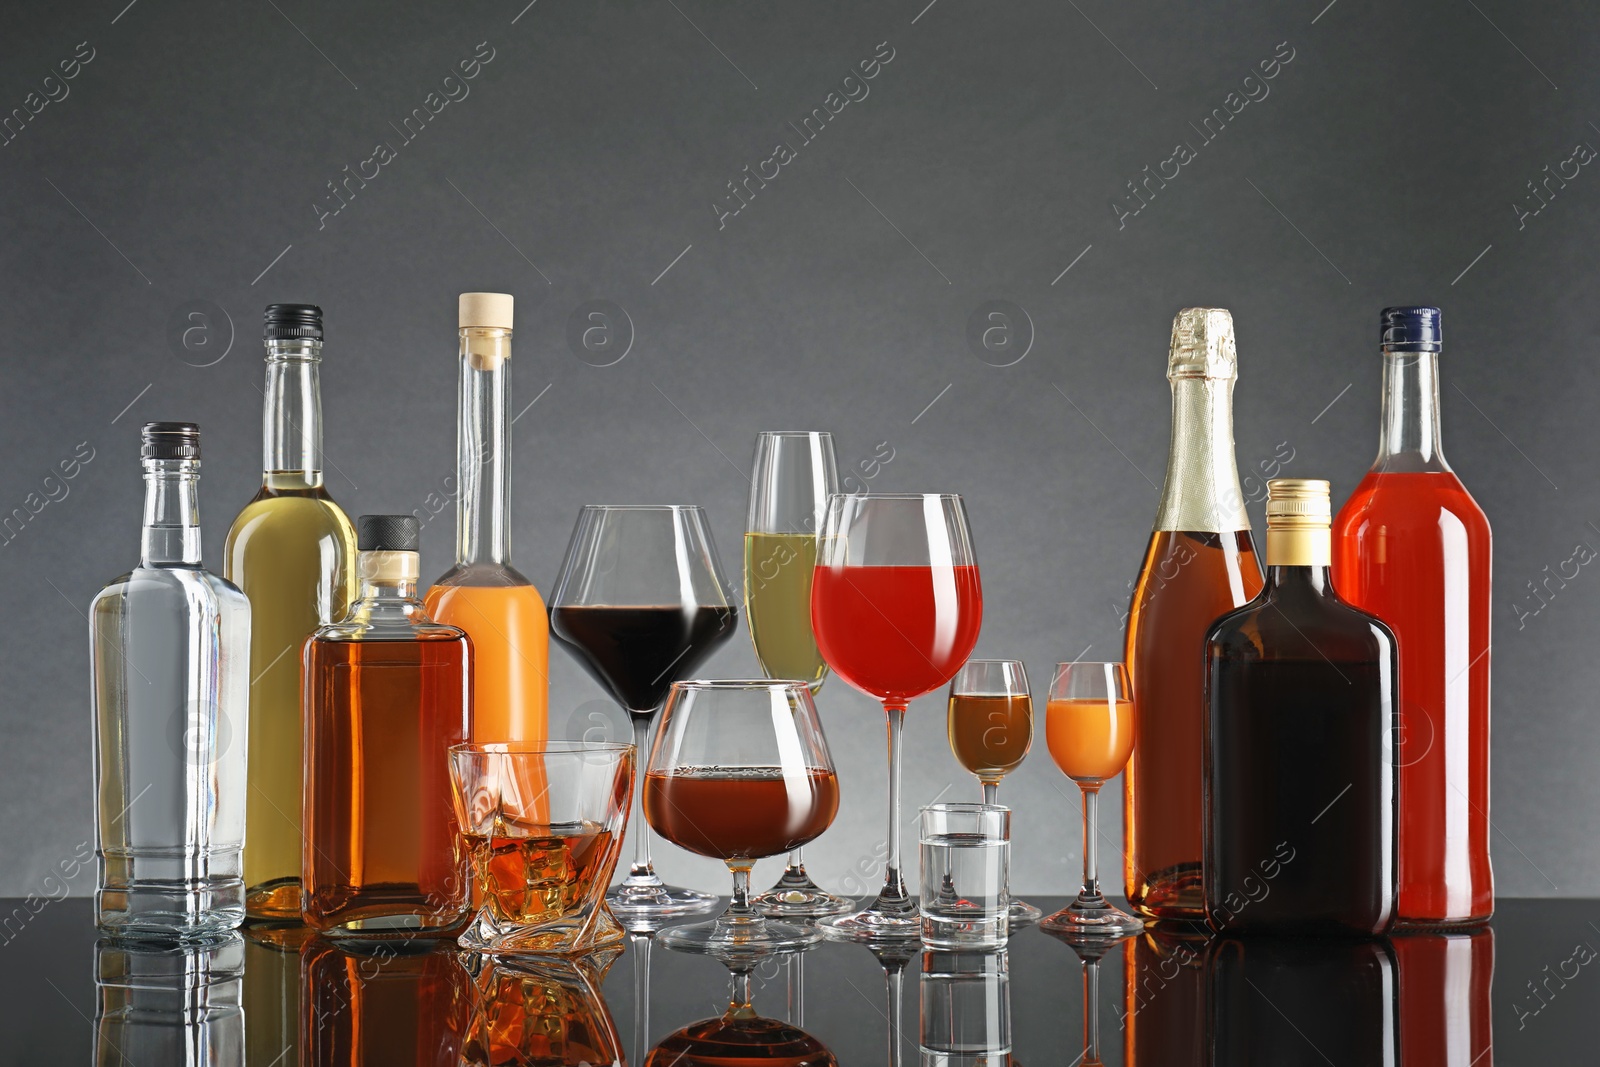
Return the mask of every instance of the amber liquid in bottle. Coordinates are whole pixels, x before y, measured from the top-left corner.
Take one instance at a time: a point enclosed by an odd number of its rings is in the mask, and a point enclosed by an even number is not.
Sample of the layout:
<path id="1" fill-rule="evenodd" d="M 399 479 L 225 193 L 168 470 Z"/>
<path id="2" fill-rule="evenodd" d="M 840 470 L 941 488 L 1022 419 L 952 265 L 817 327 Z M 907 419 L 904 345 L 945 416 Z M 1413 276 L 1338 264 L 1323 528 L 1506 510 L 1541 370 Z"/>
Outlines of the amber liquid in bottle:
<path id="1" fill-rule="evenodd" d="M 469 919 L 469 887 L 465 857 L 457 831 L 447 764 L 448 747 L 468 741 L 471 721 L 470 641 L 460 630 L 429 621 L 415 597 L 416 521 L 408 516 L 364 516 L 361 527 L 362 596 L 344 623 L 323 628 L 306 644 L 304 668 L 306 845 L 302 856 L 304 921 L 316 930 L 346 937 L 387 937 L 458 933 Z M 375 539 L 373 519 L 409 525 L 411 550 L 389 548 Z"/>
<path id="2" fill-rule="evenodd" d="M 1232 436 L 1231 393 L 1237 369 L 1231 318 L 1223 309 L 1185 309 L 1175 318 L 1168 374 L 1173 394 L 1172 442 L 1162 502 L 1134 590 L 1127 622 L 1125 658 L 1133 688 L 1136 744 L 1124 780 L 1125 894 L 1137 914 L 1162 919 L 1198 919 L 1203 916 L 1201 807 L 1203 718 L 1203 650 L 1206 631 L 1217 617 L 1251 600 L 1263 584 L 1237 475 Z"/>

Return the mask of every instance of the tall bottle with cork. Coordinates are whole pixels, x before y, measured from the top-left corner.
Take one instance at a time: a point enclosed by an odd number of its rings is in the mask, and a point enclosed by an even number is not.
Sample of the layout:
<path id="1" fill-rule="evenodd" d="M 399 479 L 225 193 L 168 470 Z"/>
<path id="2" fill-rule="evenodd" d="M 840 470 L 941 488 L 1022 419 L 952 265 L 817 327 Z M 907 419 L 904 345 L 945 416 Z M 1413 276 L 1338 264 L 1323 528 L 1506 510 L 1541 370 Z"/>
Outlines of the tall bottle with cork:
<path id="1" fill-rule="evenodd" d="M 545 603 L 535 587 L 510 561 L 510 516 L 511 420 L 509 413 L 513 296 L 495 293 L 464 293 L 459 298 L 460 378 L 458 416 L 458 484 L 456 562 L 426 593 L 426 611 L 437 622 L 461 628 L 470 635 L 474 650 L 474 742 L 542 741 L 548 734 L 548 617 Z"/>
<path id="2" fill-rule="evenodd" d="M 1333 580 L 1341 596 L 1387 621 L 1398 637 L 1401 665 L 1397 762 L 1400 788 L 1398 923 L 1408 926 L 1472 926 L 1489 920 L 1494 908 L 1489 848 L 1491 530 L 1484 514 L 1446 462 L 1440 444 L 1438 357 L 1442 344 L 1441 314 L 1437 307 L 1392 307 L 1382 311 L 1383 393 L 1379 455 L 1340 512 L 1333 528 Z"/>
<path id="3" fill-rule="evenodd" d="M 1172 393 L 1172 433 L 1165 487 L 1128 615 L 1125 657 L 1133 684 L 1136 745 L 1125 775 L 1125 893 L 1134 910 L 1150 918 L 1197 919 L 1203 916 L 1201 811 L 1203 715 L 1203 651 L 1206 632 L 1217 617 L 1251 600 L 1263 584 L 1239 482 L 1233 444 L 1232 393 L 1238 369 L 1232 317 L 1224 308 L 1186 308 L 1174 318 L 1168 372 Z"/>

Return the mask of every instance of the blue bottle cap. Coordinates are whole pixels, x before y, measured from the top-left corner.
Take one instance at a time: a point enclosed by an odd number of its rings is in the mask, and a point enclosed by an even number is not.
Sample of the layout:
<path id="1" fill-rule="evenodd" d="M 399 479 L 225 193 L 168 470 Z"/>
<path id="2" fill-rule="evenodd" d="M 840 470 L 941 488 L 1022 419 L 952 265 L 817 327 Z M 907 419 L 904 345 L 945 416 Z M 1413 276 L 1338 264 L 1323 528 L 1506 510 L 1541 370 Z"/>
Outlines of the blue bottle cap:
<path id="1" fill-rule="evenodd" d="M 1401 352 L 1437 352 L 1441 350 L 1442 338 L 1441 311 L 1435 306 L 1399 306 L 1386 308 L 1381 312 L 1381 343 L 1383 350 Z"/>

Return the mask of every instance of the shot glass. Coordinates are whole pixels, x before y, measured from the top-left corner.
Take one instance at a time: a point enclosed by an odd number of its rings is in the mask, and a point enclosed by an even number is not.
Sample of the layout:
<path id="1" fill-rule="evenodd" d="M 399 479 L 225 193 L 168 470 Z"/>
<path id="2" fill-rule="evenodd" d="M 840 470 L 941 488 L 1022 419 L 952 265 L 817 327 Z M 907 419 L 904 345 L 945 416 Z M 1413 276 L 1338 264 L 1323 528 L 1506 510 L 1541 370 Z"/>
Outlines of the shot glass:
<path id="1" fill-rule="evenodd" d="M 977 952 L 923 951 L 919 990 L 919 1056 L 921 1067 L 1008 1067 L 1012 1063 L 1011 1020 L 1007 951 Z"/>
<path id="2" fill-rule="evenodd" d="M 620 943 L 626 934 L 603 899 L 618 860 L 634 782 L 635 748 L 627 744 L 550 741 L 518 743 L 454 745 L 449 752 L 456 810 L 480 910 L 459 940 L 460 947 L 481 952 L 573 955 Z"/>
<path id="3" fill-rule="evenodd" d="M 987 949 L 1005 946 L 1009 931 L 1009 808 L 981 804 L 943 803 L 922 808 L 920 843 L 922 942 L 932 947 L 951 949 Z"/>

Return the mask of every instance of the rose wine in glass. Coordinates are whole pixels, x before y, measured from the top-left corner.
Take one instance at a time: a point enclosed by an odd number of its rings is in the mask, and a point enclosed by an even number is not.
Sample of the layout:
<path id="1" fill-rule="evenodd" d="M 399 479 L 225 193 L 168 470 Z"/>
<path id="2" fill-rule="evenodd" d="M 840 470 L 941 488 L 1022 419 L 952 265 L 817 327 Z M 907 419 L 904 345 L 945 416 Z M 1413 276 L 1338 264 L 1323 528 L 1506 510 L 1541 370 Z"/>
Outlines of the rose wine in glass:
<path id="1" fill-rule="evenodd" d="M 692 673 L 735 632 L 737 618 L 702 508 L 682 505 L 586 506 L 581 510 L 550 603 L 551 632 L 630 715 L 642 775 L 651 724 L 673 682 Z M 709 894 L 664 884 L 655 873 L 650 858 L 648 829 L 642 812 L 643 786 L 635 790 L 630 827 L 636 853 L 628 878 L 610 890 L 607 899 L 616 917 L 631 929 L 651 928 L 667 917 L 709 910 L 717 899 Z"/>
<path id="2" fill-rule="evenodd" d="M 1105 781 L 1124 770 L 1134 746 L 1134 710 L 1127 670 L 1123 664 L 1081 661 L 1057 664 L 1047 706 L 1046 738 L 1051 755 L 1060 770 L 1079 785 L 1083 802 L 1083 886 L 1075 902 L 1039 923 L 1042 930 L 1076 939 L 1114 939 L 1142 932 L 1143 922 L 1109 904 L 1101 893 L 1098 879 L 1096 822 L 1098 793 Z"/>
<path id="3" fill-rule="evenodd" d="M 823 659 L 847 683 L 882 702 L 887 717 L 889 766 L 889 818 L 884 888 L 872 904 L 860 912 L 820 920 L 818 924 L 830 938 L 869 941 L 919 939 L 920 909 L 905 887 L 900 860 L 901 727 L 909 701 L 946 685 L 970 655 L 981 627 L 983 594 L 962 498 L 949 494 L 834 495 L 829 498 L 813 584 L 812 624 Z"/>
<path id="4" fill-rule="evenodd" d="M 1017 660 L 972 660 L 968 661 L 950 684 L 948 703 L 948 735 L 951 748 L 958 762 L 980 780 L 985 805 L 997 805 L 997 790 L 1002 777 L 1021 764 L 1031 748 L 1033 737 L 1033 704 L 1024 664 Z M 1041 915 L 1039 908 L 1014 898 L 1010 905 L 1009 925 L 1014 929 L 1037 922 Z"/>
<path id="5" fill-rule="evenodd" d="M 829 495 L 838 489 L 834 442 L 830 433 L 813 431 L 769 431 L 758 435 L 752 489 L 744 545 L 744 610 L 758 661 L 768 678 L 804 680 L 815 696 L 829 670 L 819 651 L 811 627 L 810 600 L 817 553 L 817 539 Z M 772 888 L 754 898 L 755 906 L 770 915 L 794 918 L 815 918 L 850 910 L 851 901 L 819 888 L 805 870 L 802 850 L 791 851 L 784 872 Z"/>

